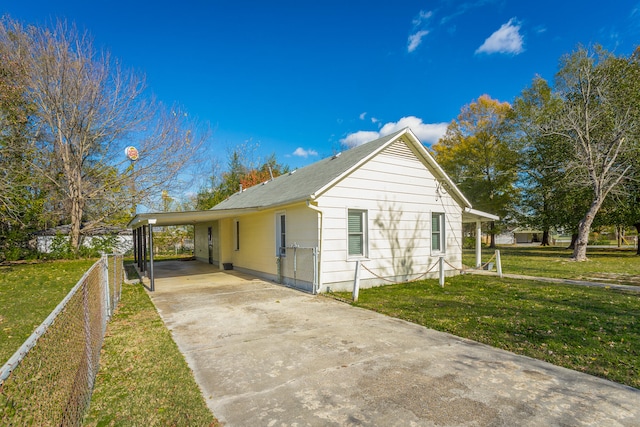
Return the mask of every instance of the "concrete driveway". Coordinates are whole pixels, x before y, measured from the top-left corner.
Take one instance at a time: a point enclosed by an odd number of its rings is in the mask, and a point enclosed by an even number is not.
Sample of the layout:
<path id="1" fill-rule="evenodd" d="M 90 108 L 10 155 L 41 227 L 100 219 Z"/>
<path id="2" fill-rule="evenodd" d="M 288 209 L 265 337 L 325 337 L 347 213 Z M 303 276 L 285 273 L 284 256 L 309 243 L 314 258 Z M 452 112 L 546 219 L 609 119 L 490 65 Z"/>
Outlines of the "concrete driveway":
<path id="1" fill-rule="evenodd" d="M 226 426 L 564 426 L 640 426 L 640 391 L 594 377 L 514 354 L 348 305 L 323 297 L 313 296 L 233 272 L 222 272 L 202 263 L 193 262 L 164 262 L 156 264 L 156 291 L 151 297 L 191 368 L 212 412 Z"/>

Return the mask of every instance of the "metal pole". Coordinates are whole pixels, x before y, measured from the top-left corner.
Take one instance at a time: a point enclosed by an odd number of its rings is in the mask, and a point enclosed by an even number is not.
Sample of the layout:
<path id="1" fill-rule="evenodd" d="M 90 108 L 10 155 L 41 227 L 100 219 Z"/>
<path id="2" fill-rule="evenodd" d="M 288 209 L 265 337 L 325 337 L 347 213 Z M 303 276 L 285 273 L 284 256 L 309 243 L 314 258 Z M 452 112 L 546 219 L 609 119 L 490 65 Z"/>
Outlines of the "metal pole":
<path id="1" fill-rule="evenodd" d="M 313 294 L 315 294 L 319 293 L 318 273 L 318 269 L 317 256 L 318 249 L 319 248 L 315 247 L 312 249 L 313 263 Z"/>
<path id="2" fill-rule="evenodd" d="M 354 280 L 354 284 L 352 298 L 354 302 L 358 301 L 359 292 L 360 280 L 360 260 L 356 260 L 356 266 Z"/>
<path id="3" fill-rule="evenodd" d="M 482 232 L 481 221 L 476 221 L 476 268 L 479 268 L 482 264 L 481 258 L 482 238 Z"/>
<path id="4" fill-rule="evenodd" d="M 149 249 L 150 267 L 149 271 L 150 273 L 149 278 L 150 276 L 150 290 L 151 292 L 155 291 L 154 274 L 154 266 L 153 243 L 153 225 L 149 224 Z"/>
<path id="5" fill-rule="evenodd" d="M 147 226 L 143 226 L 143 230 L 142 235 L 143 233 L 142 244 L 142 251 L 143 259 L 142 266 L 141 270 L 144 274 L 146 277 L 147 267 L 147 247 L 148 247 L 147 243 L 148 239 L 147 232 Z"/>
<path id="6" fill-rule="evenodd" d="M 293 270 L 294 288 L 297 284 L 297 246 L 294 242 L 293 248 L 294 252 L 293 261 Z"/>
<path id="7" fill-rule="evenodd" d="M 441 287 L 444 287 L 445 280 L 444 279 L 444 258 L 445 257 L 441 256 L 439 258 L 439 283 Z"/>
<path id="8" fill-rule="evenodd" d="M 137 236 L 136 230 L 138 230 L 134 228 L 132 231 L 132 241 L 133 247 L 134 263 L 137 263 L 137 249 L 136 234 Z"/>
<path id="9" fill-rule="evenodd" d="M 110 296 L 110 290 L 109 259 L 109 255 L 102 255 L 103 269 L 103 290 L 105 301 L 105 314 L 103 317 L 103 335 L 106 330 L 107 319 L 112 316 L 112 312 Z M 114 259 L 114 277 L 115 275 L 115 257 Z M 115 276 L 114 278 L 114 284 L 115 282 Z"/>
<path id="10" fill-rule="evenodd" d="M 141 233 L 142 229 L 140 228 L 136 229 L 137 233 L 136 237 L 137 243 L 137 262 L 138 270 L 142 272 L 141 262 L 142 264 L 142 246 Z"/>

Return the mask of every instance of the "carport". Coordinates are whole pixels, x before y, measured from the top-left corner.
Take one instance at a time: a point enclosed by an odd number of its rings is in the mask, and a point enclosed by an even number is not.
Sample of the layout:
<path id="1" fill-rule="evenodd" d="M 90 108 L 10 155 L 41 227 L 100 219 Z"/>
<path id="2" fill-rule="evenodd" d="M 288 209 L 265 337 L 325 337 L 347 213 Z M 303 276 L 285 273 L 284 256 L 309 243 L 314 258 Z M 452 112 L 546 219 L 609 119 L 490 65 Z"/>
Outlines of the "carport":
<path id="1" fill-rule="evenodd" d="M 154 227 L 174 226 L 183 225 L 194 225 L 201 222 L 208 222 L 231 216 L 241 215 L 255 211 L 255 209 L 232 209 L 234 210 L 213 211 L 209 210 L 201 211 L 167 212 L 143 213 L 137 214 L 126 226 L 131 228 L 133 232 L 133 245 L 134 261 L 141 275 L 149 278 L 149 287 L 150 291 L 155 291 L 154 261 L 153 242 L 153 233 Z"/>

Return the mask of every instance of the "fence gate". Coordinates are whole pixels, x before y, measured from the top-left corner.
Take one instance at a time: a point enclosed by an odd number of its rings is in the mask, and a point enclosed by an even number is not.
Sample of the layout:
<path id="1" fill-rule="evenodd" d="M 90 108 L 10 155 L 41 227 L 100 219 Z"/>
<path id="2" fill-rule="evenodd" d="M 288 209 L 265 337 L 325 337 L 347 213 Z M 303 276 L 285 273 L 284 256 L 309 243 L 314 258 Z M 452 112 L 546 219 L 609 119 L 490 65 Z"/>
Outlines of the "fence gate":
<path id="1" fill-rule="evenodd" d="M 282 247 L 280 251 L 281 256 L 277 258 L 279 283 L 298 289 L 315 294 L 318 290 L 317 258 L 318 250 L 316 247 L 302 247 L 295 244 L 288 247 Z"/>

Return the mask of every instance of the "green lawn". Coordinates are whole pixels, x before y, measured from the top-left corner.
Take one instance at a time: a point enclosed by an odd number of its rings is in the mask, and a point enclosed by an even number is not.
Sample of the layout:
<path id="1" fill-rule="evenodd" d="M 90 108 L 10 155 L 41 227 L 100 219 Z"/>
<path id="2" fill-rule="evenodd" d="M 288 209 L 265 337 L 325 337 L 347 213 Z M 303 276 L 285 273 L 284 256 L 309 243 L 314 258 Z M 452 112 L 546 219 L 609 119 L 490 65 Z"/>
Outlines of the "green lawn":
<path id="1" fill-rule="evenodd" d="M 611 289 L 542 283 L 531 280 L 517 280 L 467 274 L 446 279 L 444 288 L 439 287 L 437 280 L 428 280 L 361 290 L 356 305 L 462 337 L 632 386 L 640 389 L 640 293 L 616 291 Z M 619 251 L 614 249 L 590 251 L 591 261 L 578 263 L 568 261 L 569 254 L 558 248 L 502 248 L 503 270 L 509 273 L 554 277 L 577 278 L 606 277 L 617 283 L 626 283 L 639 274 L 640 258 L 631 251 Z M 465 253 L 465 261 L 474 259 L 472 253 Z M 346 299 L 351 294 L 341 294 Z"/>
<path id="2" fill-rule="evenodd" d="M 141 285 L 123 285 L 122 296 L 119 307 L 108 326 L 101 356 L 100 367 L 90 407 L 84 425 L 89 426 L 118 426 L 123 425 L 142 426 L 146 425 L 181 426 L 215 426 L 219 425 L 209 410 L 190 370 L 144 289 Z"/>
<path id="3" fill-rule="evenodd" d="M 631 285 L 640 285 L 640 256 L 636 256 L 636 250 L 631 248 L 620 249 L 616 248 L 610 248 L 588 247 L 587 254 L 589 261 L 585 262 L 577 262 L 569 261 L 573 251 L 557 246 L 553 247 L 531 246 L 500 246 L 503 273 L 509 273 L 535 276 L 584 280 Z M 463 255 L 463 264 L 470 266 L 475 266 L 475 253 L 473 249 L 465 249 Z M 483 248 L 483 263 L 489 260 L 495 251 L 487 248 Z"/>
<path id="4" fill-rule="evenodd" d="M 82 260 L 43 262 L 32 264 L 18 264 L 7 266 L 0 266 L 0 366 L 5 363 L 63 299 L 83 275 L 96 260 Z"/>
<path id="5" fill-rule="evenodd" d="M 124 425 L 217 426 L 217 422 L 209 411 L 189 369 L 142 286 L 124 285 L 119 308 L 109 324 L 101 357 L 101 366 L 90 408 L 84 424 L 93 426 Z M 0 266 L 0 365 L 4 364 L 68 293 L 88 269 L 94 264 L 96 260 L 74 260 Z"/>

